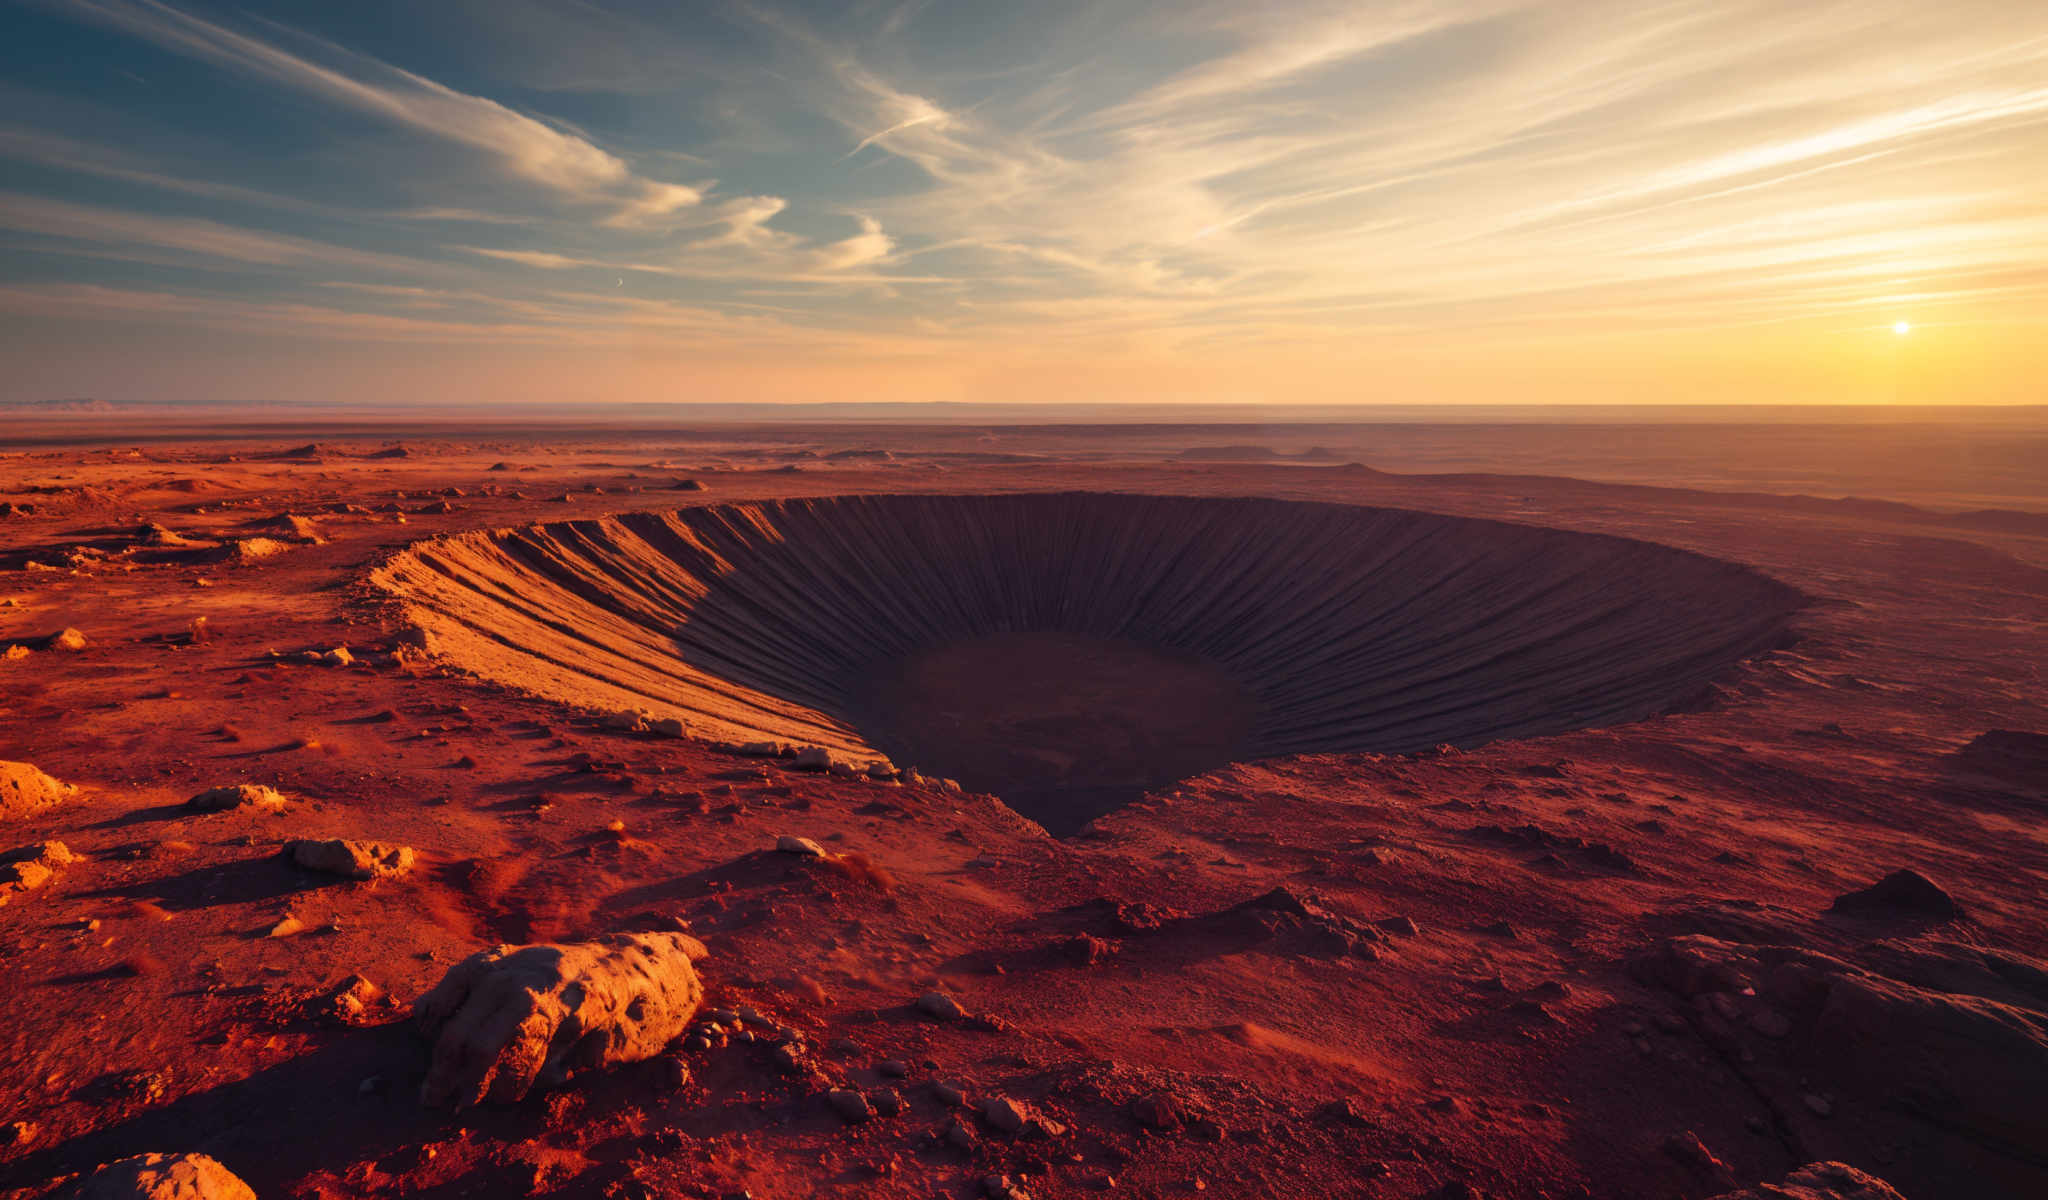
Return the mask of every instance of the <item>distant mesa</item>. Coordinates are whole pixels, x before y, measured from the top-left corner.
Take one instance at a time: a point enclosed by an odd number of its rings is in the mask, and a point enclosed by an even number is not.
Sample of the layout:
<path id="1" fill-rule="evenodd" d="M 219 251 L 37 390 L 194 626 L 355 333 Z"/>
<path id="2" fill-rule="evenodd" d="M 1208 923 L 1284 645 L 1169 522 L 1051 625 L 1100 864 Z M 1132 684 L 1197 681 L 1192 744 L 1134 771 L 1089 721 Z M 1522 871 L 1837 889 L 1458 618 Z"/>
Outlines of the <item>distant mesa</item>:
<path id="1" fill-rule="evenodd" d="M 1292 454 L 1270 447 L 1253 444 L 1237 444 L 1233 445 L 1192 447 L 1184 450 L 1177 457 L 1191 461 L 1290 461 L 1335 462 L 1343 458 L 1339 453 L 1326 447 L 1316 446 Z"/>
<path id="2" fill-rule="evenodd" d="M 50 398 L 30 400 L 0 402 L 0 410 L 26 415 L 41 416 L 106 415 L 117 411 L 117 406 L 111 402 L 94 398 L 75 397 L 71 398 Z"/>
<path id="3" fill-rule="evenodd" d="M 395 445 L 372 452 L 365 457 L 376 460 L 387 460 L 408 459 L 415 456 L 415 452 L 406 446 L 400 445 Z"/>
<path id="4" fill-rule="evenodd" d="M 569 702 L 681 720 L 702 737 L 818 745 L 855 759 L 882 757 L 991 793 L 1060 834 L 1151 790 L 1234 760 L 1314 752 L 1410 752 L 1633 721 L 1691 704 L 1732 664 L 1782 643 L 1803 595 L 1746 567 L 1622 538 L 1418 512 L 1272 500 L 1066 493 L 995 496 L 862 496 L 719 505 L 449 535 L 403 551 L 373 572 L 373 582 L 397 598 L 434 653 L 482 676 Z"/>

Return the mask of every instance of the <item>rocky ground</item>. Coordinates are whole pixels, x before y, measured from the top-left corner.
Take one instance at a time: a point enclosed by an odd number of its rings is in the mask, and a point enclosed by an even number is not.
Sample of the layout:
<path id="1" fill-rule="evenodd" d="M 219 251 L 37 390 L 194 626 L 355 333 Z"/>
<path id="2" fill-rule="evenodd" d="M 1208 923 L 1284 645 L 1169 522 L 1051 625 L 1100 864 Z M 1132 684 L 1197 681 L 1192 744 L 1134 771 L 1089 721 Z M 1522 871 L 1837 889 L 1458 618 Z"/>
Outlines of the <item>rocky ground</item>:
<path id="1" fill-rule="evenodd" d="M 858 1196 L 1708 1197 L 1783 1181 L 1778 1195 L 1883 1195 L 1836 1161 L 1917 1199 L 2048 1195 L 2048 844 L 2047 519 L 1499 476 L 1404 476 L 1326 466 L 1159 461 L 987 461 L 919 451 L 916 431 L 892 431 L 893 453 L 833 459 L 830 434 L 800 448 L 586 441 L 229 442 L 37 451 L 0 458 L 0 759 L 34 765 L 0 782 L 0 1195 L 45 1196 L 132 1155 L 205 1155 L 263 1196 Z M 1312 755 L 1231 765 L 1179 782 L 1058 839 L 993 798 L 931 780 L 844 776 L 620 723 L 467 676 L 417 649 L 364 576 L 411 541 L 464 529 L 791 495 L 1063 490 L 1249 495 L 1403 507 L 1644 538 L 1752 566 L 1809 594 L 1793 644 L 1739 665 L 1679 711 L 1620 726 L 1413 756 Z M 497 1036 L 457 1049 L 412 1010 L 454 967 L 494 944 L 612 945 L 622 933 L 672 939 L 616 989 L 567 953 L 551 983 L 508 986 Z M 542 1062 L 562 1027 L 608 1036 Z M 491 1103 L 453 1108 L 473 1076 Z"/>

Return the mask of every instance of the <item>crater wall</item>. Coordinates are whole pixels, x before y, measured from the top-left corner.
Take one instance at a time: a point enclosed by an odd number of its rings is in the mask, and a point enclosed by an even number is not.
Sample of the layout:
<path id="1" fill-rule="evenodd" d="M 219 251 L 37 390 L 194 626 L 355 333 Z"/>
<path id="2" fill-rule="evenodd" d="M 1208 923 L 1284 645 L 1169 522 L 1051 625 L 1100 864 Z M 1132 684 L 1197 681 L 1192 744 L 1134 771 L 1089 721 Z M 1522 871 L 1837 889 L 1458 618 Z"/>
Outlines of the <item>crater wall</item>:
<path id="1" fill-rule="evenodd" d="M 1625 722 L 1672 709 L 1739 660 L 1780 642 L 1801 595 L 1747 567 L 1643 541 L 1413 511 L 1272 500 L 1063 493 L 971 496 L 878 495 L 719 505 L 458 534 L 414 545 L 373 572 L 440 657 L 479 675 L 563 701 L 678 718 L 692 734 L 724 740 L 781 739 L 916 764 L 996 793 L 1070 794 L 1071 807 L 1095 812 L 1121 795 L 1233 759 L 1323 751 L 1404 752 Z"/>

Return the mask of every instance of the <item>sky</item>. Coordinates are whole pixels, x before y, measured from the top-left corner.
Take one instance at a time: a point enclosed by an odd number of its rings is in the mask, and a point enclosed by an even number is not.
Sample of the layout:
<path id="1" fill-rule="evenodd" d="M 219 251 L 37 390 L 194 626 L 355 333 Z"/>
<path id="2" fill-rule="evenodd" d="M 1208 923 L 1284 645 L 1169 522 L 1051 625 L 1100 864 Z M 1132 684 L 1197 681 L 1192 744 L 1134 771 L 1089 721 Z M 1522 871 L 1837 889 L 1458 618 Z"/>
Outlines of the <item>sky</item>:
<path id="1" fill-rule="evenodd" d="M 878 401 L 1348 403 L 2044 403 L 2048 364 L 2048 5 L 2036 0 L 1675 0 L 1453 0 L 1362 4 L 929 0 L 808 5 L 509 0 L 206 3 L 147 0 L 0 0 L 0 401 L 82 396 L 129 402 L 455 406 L 608 402 Z"/>

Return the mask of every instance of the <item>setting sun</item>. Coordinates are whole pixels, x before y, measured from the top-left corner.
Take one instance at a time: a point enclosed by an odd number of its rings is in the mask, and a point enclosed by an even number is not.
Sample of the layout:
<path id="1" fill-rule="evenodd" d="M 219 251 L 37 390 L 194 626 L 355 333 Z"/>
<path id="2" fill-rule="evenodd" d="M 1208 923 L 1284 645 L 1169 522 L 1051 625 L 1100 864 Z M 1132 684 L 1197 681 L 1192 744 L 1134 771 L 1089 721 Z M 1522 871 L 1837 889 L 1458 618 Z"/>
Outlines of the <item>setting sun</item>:
<path id="1" fill-rule="evenodd" d="M 330 6 L 183 0 L 50 0 L 10 6 L 0 63 L 10 102 L 0 125 L 0 232 L 9 269 L 0 285 L 0 403 L 56 395 L 178 403 L 351 403 L 369 391 L 406 405 L 809 401 L 828 394 L 911 401 L 1587 403 L 1886 402 L 1890 392 L 1830 348 L 1864 325 L 1841 308 L 1878 281 L 1911 277 L 1915 311 L 1975 351 L 1941 367 L 1944 404 L 2027 404 L 2048 365 L 2042 322 L 2048 222 L 2029 201 L 2048 129 L 2048 5 L 1989 0 L 1979 20 L 1901 3 L 1893 20 L 1832 0 L 1794 22 L 1760 0 L 1612 6 L 1454 0 L 1420 4 L 1074 5 L 938 15 L 927 4 L 670 6 L 639 0 L 389 7 L 389 24 Z"/>
<path id="2" fill-rule="evenodd" d="M 1902 336 L 1909 334 L 1912 328 L 1910 322 L 1903 320 L 1895 322 L 1892 326 L 1892 331 L 1895 335 Z"/>

